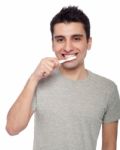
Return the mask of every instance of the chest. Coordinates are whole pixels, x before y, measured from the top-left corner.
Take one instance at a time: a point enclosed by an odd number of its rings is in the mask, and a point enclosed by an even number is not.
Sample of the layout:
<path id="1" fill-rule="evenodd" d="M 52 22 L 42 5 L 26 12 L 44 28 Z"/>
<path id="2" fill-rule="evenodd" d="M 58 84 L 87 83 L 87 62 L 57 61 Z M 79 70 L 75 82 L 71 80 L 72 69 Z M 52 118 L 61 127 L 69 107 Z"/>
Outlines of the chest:
<path id="1" fill-rule="evenodd" d="M 51 117 L 52 115 L 52 119 L 61 118 L 65 120 L 69 118 L 71 120 L 83 118 L 85 118 L 102 121 L 103 116 L 105 112 L 106 107 L 106 103 L 105 101 L 106 97 L 105 93 L 100 91 L 99 89 L 95 89 L 87 87 L 83 89 L 82 87 L 81 89 L 77 87 L 71 88 L 65 88 L 65 87 L 60 89 L 56 87 L 57 88 L 52 88 L 45 90 L 40 90 L 37 99 L 37 109 L 40 114 L 45 118 Z"/>

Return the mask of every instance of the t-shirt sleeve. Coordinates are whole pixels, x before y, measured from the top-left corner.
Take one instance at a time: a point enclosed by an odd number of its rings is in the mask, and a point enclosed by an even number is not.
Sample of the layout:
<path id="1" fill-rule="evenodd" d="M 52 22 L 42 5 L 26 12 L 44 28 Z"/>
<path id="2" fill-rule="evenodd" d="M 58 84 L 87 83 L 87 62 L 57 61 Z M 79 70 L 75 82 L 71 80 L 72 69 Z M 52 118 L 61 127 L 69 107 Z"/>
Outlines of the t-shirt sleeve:
<path id="1" fill-rule="evenodd" d="M 106 111 L 103 117 L 103 123 L 107 123 L 119 120 L 120 118 L 120 99 L 117 87 L 118 86 L 114 85 L 113 88 L 108 97 L 108 103 Z"/>

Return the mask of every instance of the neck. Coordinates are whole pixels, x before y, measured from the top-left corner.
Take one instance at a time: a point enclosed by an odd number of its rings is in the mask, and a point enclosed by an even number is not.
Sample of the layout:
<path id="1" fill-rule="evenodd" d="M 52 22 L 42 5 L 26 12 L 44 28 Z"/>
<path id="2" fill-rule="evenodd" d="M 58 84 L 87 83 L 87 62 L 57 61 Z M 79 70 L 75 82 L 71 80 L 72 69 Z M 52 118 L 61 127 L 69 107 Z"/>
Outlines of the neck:
<path id="1" fill-rule="evenodd" d="M 62 66 L 60 66 L 60 70 L 61 74 L 68 78 L 68 79 L 75 80 L 82 80 L 86 79 L 88 75 L 88 71 L 87 71 L 84 66 L 84 65 L 77 68 L 71 69 L 67 69 Z"/>

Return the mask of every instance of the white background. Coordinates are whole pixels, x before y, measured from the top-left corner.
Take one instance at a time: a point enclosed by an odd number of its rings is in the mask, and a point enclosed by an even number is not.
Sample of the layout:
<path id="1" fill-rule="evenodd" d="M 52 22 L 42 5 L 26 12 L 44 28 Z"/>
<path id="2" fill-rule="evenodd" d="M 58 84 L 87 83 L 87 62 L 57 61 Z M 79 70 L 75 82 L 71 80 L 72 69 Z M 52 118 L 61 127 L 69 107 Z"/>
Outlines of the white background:
<path id="1" fill-rule="evenodd" d="M 119 16 L 120 12 L 119 5 L 119 0 L 99 0 L 101 1 L 93 0 L 46 0 L 42 1 L 38 0 L 1 0 L 0 3 L 0 150 L 22 150 L 20 149 L 32 150 L 33 140 L 33 116 L 27 128 L 17 136 L 9 136 L 5 130 L 6 118 L 7 113 L 9 109 L 19 94 L 27 80 L 32 72 L 36 67 L 40 60 L 42 58 L 46 56 L 54 56 L 51 47 L 51 37 L 49 28 L 49 24 L 51 19 L 63 6 L 74 5 L 78 6 L 87 14 L 90 19 L 91 23 L 91 35 L 93 39 L 93 43 L 92 48 L 88 53 L 86 60 L 86 68 L 90 69 L 90 70 L 106 77 L 113 80 L 118 86 L 120 92 L 120 71 L 119 67 L 120 62 L 119 57 L 120 46 L 119 42 L 120 38 L 120 21 Z M 101 150 L 101 130 L 100 132 L 97 145 L 97 150 Z M 118 144 L 120 142 L 120 132 L 118 129 Z M 120 150 L 120 145 L 118 145 L 118 150 Z"/>

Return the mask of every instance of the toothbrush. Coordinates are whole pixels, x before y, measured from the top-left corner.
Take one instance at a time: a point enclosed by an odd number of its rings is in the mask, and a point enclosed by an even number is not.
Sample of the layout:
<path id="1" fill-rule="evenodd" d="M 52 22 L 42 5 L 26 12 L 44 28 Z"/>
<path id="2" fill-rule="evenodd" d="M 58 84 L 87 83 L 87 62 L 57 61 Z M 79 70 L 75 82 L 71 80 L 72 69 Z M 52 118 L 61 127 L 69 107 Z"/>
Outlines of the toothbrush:
<path id="1" fill-rule="evenodd" d="M 71 56 L 67 58 L 62 60 L 59 60 L 60 65 L 61 64 L 65 62 L 70 61 L 76 59 L 76 56 Z M 46 72 L 44 72 L 42 76 L 43 76 L 44 79 L 46 76 Z"/>
<path id="2" fill-rule="evenodd" d="M 76 59 L 76 56 L 72 56 L 63 60 L 59 60 L 60 65 L 61 64 L 66 62 L 69 61 Z"/>

